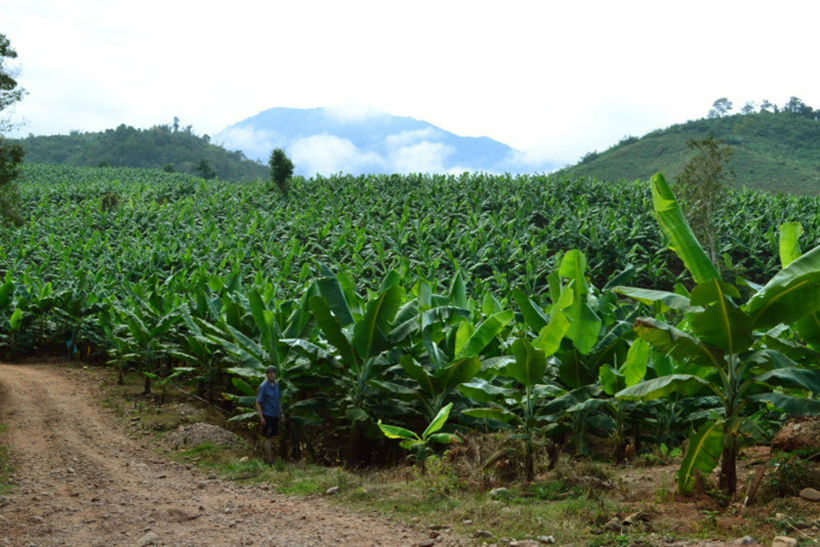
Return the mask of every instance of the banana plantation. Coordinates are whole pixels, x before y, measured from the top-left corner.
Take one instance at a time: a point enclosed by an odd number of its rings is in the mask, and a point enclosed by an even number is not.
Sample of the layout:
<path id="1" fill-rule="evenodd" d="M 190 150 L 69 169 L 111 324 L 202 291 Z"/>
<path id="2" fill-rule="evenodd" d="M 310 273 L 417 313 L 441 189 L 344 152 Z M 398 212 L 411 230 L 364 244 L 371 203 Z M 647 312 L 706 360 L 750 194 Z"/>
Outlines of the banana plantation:
<path id="1" fill-rule="evenodd" d="M 820 203 L 817 198 L 745 192 L 728 193 L 715 221 L 721 264 L 712 263 L 701 248 L 672 189 L 660 174 L 648 181 L 605 183 L 590 179 L 564 180 L 544 176 L 430 175 L 296 178 L 287 197 L 264 182 L 243 184 L 135 169 L 28 166 L 20 182 L 27 224 L 0 233 L 0 359 L 9 360 L 51 352 L 116 368 L 120 374 L 140 374 L 148 391 L 179 383 L 232 413 L 236 422 L 252 418 L 256 389 L 268 365 L 278 367 L 287 422 L 282 438 L 289 457 L 362 466 L 396 459 L 400 445 L 420 458 L 473 432 L 496 432 L 521 446 L 521 465 L 531 481 L 541 454 L 586 454 L 590 437 L 612 438 L 615 460 L 623 459 L 628 446 L 639 451 L 687 445 L 677 478 L 679 491 L 692 490 L 697 474 L 707 474 L 720 463 L 720 487 L 731 494 L 738 486 L 734 463 L 742 444 L 766 441 L 788 416 L 820 415 Z"/>

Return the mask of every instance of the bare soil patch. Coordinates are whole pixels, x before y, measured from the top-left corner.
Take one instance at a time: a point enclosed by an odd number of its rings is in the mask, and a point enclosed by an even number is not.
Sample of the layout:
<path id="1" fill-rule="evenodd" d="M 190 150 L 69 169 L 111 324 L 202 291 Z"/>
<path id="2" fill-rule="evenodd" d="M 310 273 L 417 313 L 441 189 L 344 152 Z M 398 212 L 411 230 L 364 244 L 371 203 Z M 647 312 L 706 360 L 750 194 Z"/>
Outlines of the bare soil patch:
<path id="1" fill-rule="evenodd" d="M 0 421 L 6 428 L 2 438 L 15 469 L 11 478 L 16 488 L 0 499 L 0 544 L 49 546 L 58 545 L 110 546 L 115 545 L 292 545 L 309 546 L 342 545 L 412 545 L 430 538 L 428 533 L 381 518 L 364 515 L 330 505 L 320 498 L 297 498 L 276 494 L 263 487 L 244 486 L 214 478 L 157 456 L 148 442 L 129 438 L 126 427 L 110 412 L 98 406 L 100 393 L 86 371 L 55 365 L 4 365 L 0 365 Z M 458 540 L 444 536 L 438 544 L 457 545 Z"/>

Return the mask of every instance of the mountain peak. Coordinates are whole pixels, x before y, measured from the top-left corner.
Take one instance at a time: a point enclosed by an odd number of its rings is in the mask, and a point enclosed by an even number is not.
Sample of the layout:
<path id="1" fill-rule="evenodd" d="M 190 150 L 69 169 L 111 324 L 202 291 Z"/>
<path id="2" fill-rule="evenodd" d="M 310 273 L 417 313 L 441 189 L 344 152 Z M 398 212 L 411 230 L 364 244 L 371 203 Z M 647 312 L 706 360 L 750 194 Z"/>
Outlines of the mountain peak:
<path id="1" fill-rule="evenodd" d="M 279 107 L 266 110 L 228 127 L 215 136 L 216 140 L 224 143 L 227 148 L 238 149 L 250 158 L 265 162 L 273 148 L 284 148 L 294 162 L 297 174 L 306 175 L 339 173 L 397 173 L 420 172 L 453 173 L 468 171 L 480 171 L 498 173 L 513 173 L 551 170 L 555 166 L 527 164 L 519 151 L 487 137 L 466 137 L 457 135 L 422 120 L 397 116 L 372 108 L 345 106 L 303 109 Z"/>

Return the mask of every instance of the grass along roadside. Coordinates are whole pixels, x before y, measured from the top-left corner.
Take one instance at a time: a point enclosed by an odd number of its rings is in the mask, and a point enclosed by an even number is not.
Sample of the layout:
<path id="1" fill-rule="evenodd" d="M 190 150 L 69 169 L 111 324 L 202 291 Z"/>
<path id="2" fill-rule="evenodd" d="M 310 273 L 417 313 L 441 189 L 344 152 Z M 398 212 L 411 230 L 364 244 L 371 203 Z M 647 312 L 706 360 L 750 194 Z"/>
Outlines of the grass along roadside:
<path id="1" fill-rule="evenodd" d="M 10 460 L 7 447 L 5 445 L 4 436 L 8 426 L 4 424 L 0 424 L 0 495 L 10 492 L 13 488 L 13 484 L 11 482 L 11 475 L 14 470 L 14 468 Z"/>
<path id="2" fill-rule="evenodd" d="M 171 448 L 166 435 L 178 426 L 202 421 L 226 426 L 225 417 L 172 389 L 164 405 L 154 398 L 141 396 L 142 380 L 135 374 L 127 374 L 125 385 L 117 386 L 112 369 L 83 368 L 100 385 L 100 404 L 114 410 L 131 435 L 163 457 L 200 469 L 206 475 L 293 496 L 320 497 L 349 509 L 379 515 L 424 528 L 443 527 L 474 541 L 502 544 L 501 539 L 534 539 L 540 536 L 553 536 L 557 544 L 594 545 L 651 545 L 682 540 L 721 540 L 730 542 L 748 535 L 765 544 L 778 534 L 793 532 L 792 525 L 813 522 L 813 507 L 792 498 L 779 498 L 765 505 L 745 509 L 716 507 L 707 496 L 683 498 L 675 494 L 672 474 L 677 466 L 668 460 L 663 466 L 648 460 L 626 468 L 599 462 L 563 459 L 555 471 L 541 475 L 530 485 L 513 480 L 501 481 L 478 470 L 456 473 L 454 462 L 437 456 L 428 459 L 423 473 L 418 466 L 407 465 L 353 472 L 339 467 L 328 467 L 299 462 L 279 462 L 269 467 L 252 448 L 233 448 L 206 443 L 177 450 Z M 493 538 L 475 537 L 478 531 L 489 531 Z M 491 490 L 499 485 L 506 488 L 492 495 Z M 818 532 L 807 529 L 807 533 L 819 538 Z"/>
<path id="3" fill-rule="evenodd" d="M 410 524 L 427 528 L 448 527 L 458 534 L 472 538 L 478 531 L 489 531 L 495 538 L 534 539 L 539 536 L 552 536 L 560 543 L 591 541 L 613 514 L 629 510 L 625 506 L 581 487 L 572 486 L 557 480 L 546 480 L 527 487 L 513 486 L 495 495 L 466 485 L 451 473 L 446 462 L 436 456 L 428 460 L 425 474 L 417 467 L 400 467 L 354 473 L 338 467 L 324 467 L 300 463 L 279 462 L 269 467 L 259 459 L 239 455 L 228 449 L 208 444 L 175 453 L 172 458 L 177 461 L 195 465 L 202 470 L 228 480 L 268 487 L 277 493 L 300 496 L 323 496 L 348 508 L 394 518 Z"/>

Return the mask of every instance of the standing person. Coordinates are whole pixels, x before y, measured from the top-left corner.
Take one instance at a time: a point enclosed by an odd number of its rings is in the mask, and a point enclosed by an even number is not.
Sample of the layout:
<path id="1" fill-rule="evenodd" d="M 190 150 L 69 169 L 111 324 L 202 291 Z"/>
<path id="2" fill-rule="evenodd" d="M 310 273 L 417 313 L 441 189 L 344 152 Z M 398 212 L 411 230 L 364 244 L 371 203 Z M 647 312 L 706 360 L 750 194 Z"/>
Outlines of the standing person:
<path id="1" fill-rule="evenodd" d="M 256 407 L 264 441 L 265 461 L 270 464 L 273 462 L 272 443 L 273 436 L 277 436 L 279 421 L 284 419 L 284 414 L 281 408 L 281 395 L 278 383 L 276 381 L 276 369 L 273 365 L 266 368 L 266 375 L 267 379 L 260 384 L 258 391 L 256 402 Z"/>

